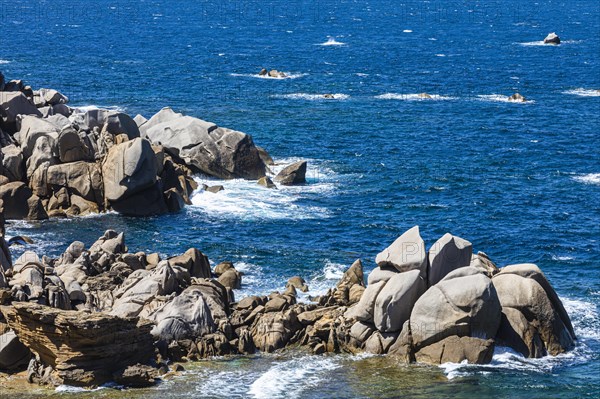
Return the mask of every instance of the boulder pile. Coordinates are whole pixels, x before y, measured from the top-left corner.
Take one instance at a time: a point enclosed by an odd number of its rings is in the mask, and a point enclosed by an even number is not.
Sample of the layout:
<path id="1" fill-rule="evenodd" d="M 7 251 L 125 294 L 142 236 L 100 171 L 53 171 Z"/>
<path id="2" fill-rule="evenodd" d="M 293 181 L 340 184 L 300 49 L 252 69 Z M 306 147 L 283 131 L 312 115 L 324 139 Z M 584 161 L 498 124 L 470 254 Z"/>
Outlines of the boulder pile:
<path id="1" fill-rule="evenodd" d="M 4 238 L 0 237 L 2 264 L 0 272 L 0 368 L 12 372 L 27 368 L 29 382 L 94 386 L 112 380 L 131 386 L 151 385 L 168 370 L 167 361 L 178 362 L 216 356 L 269 352 L 290 348 L 303 348 L 316 354 L 363 351 L 394 356 L 401 361 L 437 364 L 448 362 L 488 363 L 496 346 L 507 346 L 527 357 L 538 357 L 563 353 L 573 347 L 576 337 L 569 318 L 558 296 L 539 268 L 532 264 L 518 264 L 499 268 L 483 253 L 473 254 L 471 242 L 447 233 L 427 249 L 416 225 L 376 256 L 377 267 L 365 278 L 362 262 L 358 260 L 351 265 L 337 284 L 324 295 L 310 298 L 310 302 L 300 302 L 296 291 L 311 292 L 301 276 L 290 277 L 284 291 L 235 300 L 233 289 L 243 289 L 243 276 L 231 262 L 223 261 L 212 268 L 207 256 L 193 247 L 180 256 L 163 259 L 157 254 L 131 253 L 126 246 L 124 234 L 109 230 L 89 247 L 81 242 L 73 242 L 57 259 L 26 252 L 13 262 Z"/>
<path id="2" fill-rule="evenodd" d="M 255 146 L 251 135 L 218 126 L 212 123 L 164 108 L 149 119 L 139 115 L 133 118 L 123 112 L 104 109 L 74 108 L 67 106 L 69 98 L 55 90 L 47 89 L 34 90 L 19 80 L 6 82 L 0 71 L 0 199 L 3 203 L 5 218 L 38 220 L 50 217 L 68 217 L 112 210 L 126 215 L 143 216 L 178 211 L 191 202 L 190 198 L 198 186 L 193 177 L 197 174 L 224 179 L 238 178 L 258 180 L 270 173 L 267 165 L 273 162 L 265 149 Z M 303 182 L 304 176 L 301 169 L 280 184 L 294 184 Z"/>

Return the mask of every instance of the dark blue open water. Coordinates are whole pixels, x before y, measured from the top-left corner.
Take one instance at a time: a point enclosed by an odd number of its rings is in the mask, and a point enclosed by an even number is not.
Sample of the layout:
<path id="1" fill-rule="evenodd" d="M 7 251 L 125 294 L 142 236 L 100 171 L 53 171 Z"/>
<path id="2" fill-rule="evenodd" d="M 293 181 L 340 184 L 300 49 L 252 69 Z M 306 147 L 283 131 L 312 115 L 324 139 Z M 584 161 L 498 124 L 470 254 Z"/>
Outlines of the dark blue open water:
<path id="1" fill-rule="evenodd" d="M 467 238 L 499 264 L 537 262 L 563 299 L 581 340 L 572 354 L 530 362 L 499 350 L 491 366 L 402 367 L 380 358 L 283 356 L 203 362 L 183 379 L 143 393 L 147 396 L 232 397 L 545 397 L 568 398 L 600 396 L 600 96 L 592 90 L 600 88 L 600 5 L 595 1 L 329 1 L 64 1 L 1 0 L 0 68 L 8 78 L 22 78 L 34 87 L 53 87 L 70 96 L 73 105 L 113 106 L 149 117 L 164 106 L 249 133 L 281 163 L 298 157 L 309 160 L 309 185 L 272 192 L 243 181 L 224 182 L 225 192 L 196 194 L 193 206 L 177 214 L 138 220 L 114 215 L 8 226 L 8 235 L 26 234 L 37 240 L 36 251 L 56 255 L 76 238 L 90 244 L 107 228 L 126 231 L 129 248 L 173 255 L 195 245 L 214 261 L 231 260 L 246 273 L 245 286 L 238 296 L 281 289 L 288 277 L 299 274 L 308 279 L 313 293 L 324 292 L 354 259 L 361 257 L 370 271 L 376 254 L 406 229 L 418 223 L 429 245 L 446 231 Z M 292 78 L 276 80 L 255 77 L 261 67 L 283 70 Z M 544 46 L 539 42 L 553 30 L 564 40 L 560 46 Z M 521 105 L 502 100 L 517 91 L 529 100 Z M 419 101 L 414 95 L 425 91 L 434 97 Z M 325 93 L 336 94 L 333 100 L 320 98 Z"/>

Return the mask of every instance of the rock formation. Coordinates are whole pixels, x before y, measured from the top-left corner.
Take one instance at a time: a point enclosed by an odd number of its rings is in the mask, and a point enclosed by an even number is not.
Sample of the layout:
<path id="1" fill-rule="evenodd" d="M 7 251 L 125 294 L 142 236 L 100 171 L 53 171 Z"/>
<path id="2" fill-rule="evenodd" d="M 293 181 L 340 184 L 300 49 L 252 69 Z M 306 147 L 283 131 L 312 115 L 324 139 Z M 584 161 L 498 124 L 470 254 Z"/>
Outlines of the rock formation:
<path id="1" fill-rule="evenodd" d="M 47 89 L 34 90 L 20 81 L 5 82 L 3 76 L 0 94 L 0 197 L 3 201 L 5 216 L 10 219 L 44 219 L 50 217 L 67 217 L 111 210 L 127 215 L 142 216 L 178 211 L 191 202 L 192 194 L 198 187 L 193 177 L 196 173 L 222 179 L 241 178 L 260 181 L 266 187 L 275 188 L 267 175 L 270 171 L 267 166 L 275 164 L 267 151 L 255 145 L 250 135 L 227 128 L 164 108 L 149 119 L 139 115 L 134 118 L 120 111 L 100 109 L 76 109 L 68 106 L 68 98 L 55 90 Z M 295 184 L 304 182 L 304 170 L 301 166 L 289 172 L 283 184 Z M 271 71 L 266 74 L 283 76 L 280 72 Z M 206 191 L 216 192 L 218 185 Z"/>
<path id="2" fill-rule="evenodd" d="M 557 34 L 553 32 L 551 33 L 550 33 L 545 37 L 544 42 L 546 44 L 552 44 L 556 45 L 560 44 L 561 40 Z"/>
<path id="3" fill-rule="evenodd" d="M 27 368 L 29 381 L 54 385 L 96 386 L 112 380 L 133 387 L 152 385 L 168 370 L 165 361 L 195 360 L 204 357 L 269 352 L 301 346 L 314 353 L 367 352 L 392 355 L 404 362 L 438 363 L 467 361 L 473 363 L 490 363 L 496 345 L 509 347 L 527 357 L 555 356 L 572 348 L 576 339 L 571 321 L 554 289 L 537 266 L 530 264 L 513 265 L 498 269 L 485 253 L 472 254 L 472 243 L 447 233 L 427 250 L 416 225 L 377 255 L 378 266 L 368 275 L 366 288 L 362 261 L 356 259 L 332 290 L 305 303 L 298 301 L 297 290 L 311 293 L 301 276 L 290 277 L 284 291 L 258 296 L 247 296 L 236 302 L 233 290 L 244 290 L 242 275 L 229 260 L 218 263 L 212 271 L 208 257 L 195 247 L 180 255 L 161 260 L 159 255 L 128 251 L 124 234 L 109 229 L 90 246 L 76 240 L 57 259 L 27 251 L 13 261 L 7 242 L 0 236 L 0 367 L 12 373 Z M 145 193 L 156 174 L 140 175 L 139 165 L 150 163 L 152 148 L 139 137 L 111 147 L 116 160 L 109 166 L 123 184 L 103 188 L 118 202 L 130 189 Z M 93 189 L 79 184 L 77 193 L 92 196 Z M 132 153 L 136 162 L 117 162 Z M 58 195 L 56 203 L 70 201 Z"/>

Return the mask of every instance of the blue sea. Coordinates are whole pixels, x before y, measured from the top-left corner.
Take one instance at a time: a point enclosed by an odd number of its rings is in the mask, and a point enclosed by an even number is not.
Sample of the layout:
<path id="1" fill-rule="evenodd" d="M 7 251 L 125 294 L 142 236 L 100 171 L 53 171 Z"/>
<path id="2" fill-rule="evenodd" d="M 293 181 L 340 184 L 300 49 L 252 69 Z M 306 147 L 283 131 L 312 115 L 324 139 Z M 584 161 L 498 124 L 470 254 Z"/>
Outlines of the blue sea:
<path id="1" fill-rule="evenodd" d="M 280 166 L 297 159 L 308 159 L 307 185 L 268 190 L 243 180 L 206 183 L 225 185 L 219 194 L 197 192 L 192 205 L 179 213 L 149 218 L 128 218 L 113 214 L 37 223 L 11 222 L 7 235 L 30 235 L 39 254 L 58 255 L 75 239 L 90 244 L 108 228 L 125 232 L 129 249 L 174 255 L 197 246 L 215 263 L 230 259 L 245 276 L 237 297 L 283 289 L 288 277 L 301 274 L 307 281 L 312 295 L 326 292 L 357 257 L 362 259 L 368 272 L 375 266 L 374 257 L 404 231 L 417 224 L 429 246 L 447 231 L 471 241 L 476 251 L 485 251 L 499 266 L 530 261 L 539 265 L 562 298 L 580 340 L 571 353 L 535 360 L 524 359 L 499 347 L 490 365 L 405 366 L 383 356 L 315 356 L 296 352 L 210 360 L 189 365 L 186 374 L 149 390 L 125 391 L 105 389 L 88 393 L 89 397 L 292 398 L 353 397 L 456 398 L 600 398 L 600 92 L 600 18 L 600 3 L 592 0 L 532 1 L 272 0 L 250 1 L 0 0 L 0 69 L 8 79 L 22 79 L 35 88 L 52 87 L 70 96 L 71 105 L 109 107 L 148 117 L 165 107 L 251 134 L 257 144 L 266 148 Z M 262 67 L 286 72 L 287 79 L 268 79 L 257 76 Z M 555 31 L 563 40 L 559 46 L 543 45 L 544 36 Z M 524 103 L 509 103 L 505 97 L 519 92 L 528 100 Z M 67 387 L 57 396 L 77 397 Z"/>

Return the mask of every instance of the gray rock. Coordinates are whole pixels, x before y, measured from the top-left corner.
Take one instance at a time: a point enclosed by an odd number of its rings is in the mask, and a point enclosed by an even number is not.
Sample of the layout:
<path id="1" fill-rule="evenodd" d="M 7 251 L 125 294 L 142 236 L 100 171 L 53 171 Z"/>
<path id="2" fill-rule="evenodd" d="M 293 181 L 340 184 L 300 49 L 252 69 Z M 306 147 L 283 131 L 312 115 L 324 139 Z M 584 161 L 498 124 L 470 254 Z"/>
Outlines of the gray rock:
<path id="1" fill-rule="evenodd" d="M 378 354 L 385 354 L 389 349 L 398 337 L 398 333 L 383 333 L 379 331 L 374 331 L 366 341 L 364 345 L 364 350 L 369 353 Z"/>
<path id="2" fill-rule="evenodd" d="M 85 144 L 76 131 L 72 127 L 67 127 L 60 132 L 57 139 L 58 153 L 59 158 L 62 163 L 76 162 L 77 161 L 93 160 L 94 157 L 91 150 Z"/>
<path id="3" fill-rule="evenodd" d="M 62 188 L 68 189 L 70 192 L 96 204 L 102 204 L 104 201 L 102 173 L 99 164 L 80 161 L 77 162 L 65 163 L 48 167 L 46 175 L 46 184 L 52 187 L 53 191 L 57 192 Z"/>
<path id="4" fill-rule="evenodd" d="M 169 258 L 169 265 L 182 267 L 188 271 L 191 277 L 204 278 L 211 278 L 211 269 L 208 257 L 199 250 L 195 248 L 189 248 L 184 254 L 175 257 Z"/>
<path id="5" fill-rule="evenodd" d="M 257 184 L 267 188 L 274 188 L 276 189 L 277 187 L 269 177 L 265 176 L 263 177 L 261 177 L 257 182 Z"/>
<path id="6" fill-rule="evenodd" d="M 32 192 L 31 189 L 21 182 L 10 182 L 0 186 L 0 199 L 3 203 L 4 217 L 7 219 L 16 219 L 20 220 L 30 218 L 32 204 L 30 203 L 30 199 L 33 198 L 39 200 L 39 198 L 35 197 Z"/>
<path id="7" fill-rule="evenodd" d="M 547 44 L 554 44 L 556 45 L 560 44 L 561 40 L 557 34 L 553 32 L 551 33 L 549 33 L 544 40 L 544 43 Z"/>
<path id="8" fill-rule="evenodd" d="M 151 333 L 156 337 L 168 341 L 189 338 L 194 338 L 214 332 L 216 328 L 210 309 L 201 291 L 192 287 L 185 290 L 178 296 L 166 304 L 161 307 L 150 316 L 150 320 L 154 321 L 156 325 Z"/>
<path id="9" fill-rule="evenodd" d="M 484 364 L 489 363 L 492 359 L 495 345 L 492 339 L 485 340 L 473 337 L 465 337 L 451 336 L 426 347 L 418 351 L 415 355 L 417 362 L 433 364 L 440 364 L 449 362 L 454 363 L 461 363 L 466 359 L 468 363 L 477 364 Z"/>
<path id="10" fill-rule="evenodd" d="M 298 161 L 286 167 L 282 170 L 275 176 L 274 181 L 279 183 L 283 185 L 292 185 L 303 184 L 307 182 L 305 177 L 307 168 L 307 161 Z"/>
<path id="11" fill-rule="evenodd" d="M 170 108 L 165 108 L 158 113 L 142 126 L 142 132 L 155 144 L 164 146 L 165 150 L 174 156 L 180 158 L 188 165 L 208 175 L 225 179 L 242 178 L 255 180 L 265 175 L 265 164 L 261 159 L 257 149 L 249 135 L 229 129 L 217 127 L 215 124 L 173 112 Z"/>
<path id="12" fill-rule="evenodd" d="M 69 100 L 68 97 L 53 89 L 39 88 L 38 92 L 40 96 L 43 100 L 45 104 L 52 105 L 50 106 L 61 104 L 67 104 Z"/>
<path id="13" fill-rule="evenodd" d="M 373 322 L 375 304 L 377 297 L 386 284 L 384 280 L 368 285 L 359 302 L 354 306 L 348 309 L 345 314 L 345 318 L 371 323 Z"/>
<path id="14" fill-rule="evenodd" d="M 452 335 L 490 339 L 495 337 L 501 320 L 501 308 L 499 299 L 491 279 L 476 269 L 469 267 L 463 267 L 450 273 L 436 285 L 429 288 L 416 302 L 410 317 L 410 322 L 414 344 L 417 350 L 424 347 L 440 341 Z"/>
<path id="15" fill-rule="evenodd" d="M 501 331 L 500 338 L 508 345 L 528 356 L 542 356 L 546 351 L 553 356 L 564 352 L 572 347 L 576 338 L 569 317 L 555 292 L 539 268 L 531 263 L 504 267 L 492 280 L 498 294 L 505 318 Z M 540 350 L 537 339 L 541 339 L 545 351 Z M 521 315 L 515 312 L 509 311 L 510 308 L 517 310 Z M 527 351 L 522 349 L 527 347 Z"/>
<path id="16" fill-rule="evenodd" d="M 81 130 L 92 131 L 96 128 L 102 129 L 114 136 L 125 133 L 130 140 L 140 137 L 140 131 L 135 121 L 128 115 L 122 112 L 112 110 L 98 109 L 91 109 L 83 112 L 79 110 L 72 114 L 69 119 L 78 125 Z"/>
<path id="17" fill-rule="evenodd" d="M 222 275 L 218 277 L 218 281 L 224 286 L 233 289 L 240 289 L 242 282 L 242 276 L 237 270 L 233 269 L 227 269 Z"/>
<path id="18" fill-rule="evenodd" d="M 140 192 L 151 187 L 155 184 L 157 171 L 154 152 L 149 142 L 144 139 L 138 138 L 112 147 L 102 165 L 102 172 L 105 198 L 110 201 L 118 201 Z"/>
<path id="19" fill-rule="evenodd" d="M 472 244 L 465 240 L 447 233 L 442 237 L 430 248 L 429 253 L 428 278 L 429 285 L 432 286 L 436 284 L 441 280 L 449 273 L 456 269 L 470 265 L 472 254 Z"/>
<path id="20" fill-rule="evenodd" d="M 375 268 L 371 272 L 368 277 L 368 285 L 374 284 L 381 281 L 386 282 L 395 275 L 399 273 L 395 267 L 388 266 L 380 267 L 379 266 Z"/>
<path id="21" fill-rule="evenodd" d="M 1 149 L 1 155 L 2 165 L 1 174 L 7 177 L 11 181 L 22 181 L 25 175 L 24 164 L 24 160 L 23 155 L 21 149 L 13 144 L 6 146 Z"/>
<path id="22" fill-rule="evenodd" d="M 424 271 L 427 265 L 427 258 L 425 250 L 425 244 L 420 235 L 419 230 L 419 226 L 414 226 L 399 237 L 387 248 L 376 256 L 376 262 L 379 267 L 393 267 L 402 272 L 413 270 L 419 270 Z"/>
<path id="23" fill-rule="evenodd" d="M 373 319 L 376 327 L 380 332 L 399 332 L 404 324 L 410 317 L 413 307 L 419 298 L 427 289 L 427 284 L 421 276 L 419 270 L 411 270 L 411 271 L 400 273 L 390 279 L 377 296 L 374 308 L 374 315 Z"/>
<path id="24" fill-rule="evenodd" d="M 27 98 L 24 94 L 18 91 L 8 92 L 10 91 L 0 91 L 0 116 L 3 123 L 12 124 L 16 123 L 18 115 L 30 115 L 41 116 L 41 113 L 37 109 Z"/>
<path id="25" fill-rule="evenodd" d="M 508 97 L 507 100 L 510 102 L 526 103 L 526 98 L 520 94 L 518 93 L 514 93 L 514 94 Z"/>

